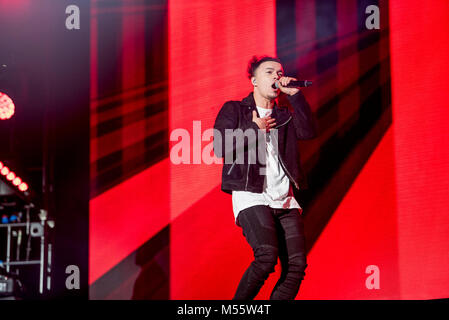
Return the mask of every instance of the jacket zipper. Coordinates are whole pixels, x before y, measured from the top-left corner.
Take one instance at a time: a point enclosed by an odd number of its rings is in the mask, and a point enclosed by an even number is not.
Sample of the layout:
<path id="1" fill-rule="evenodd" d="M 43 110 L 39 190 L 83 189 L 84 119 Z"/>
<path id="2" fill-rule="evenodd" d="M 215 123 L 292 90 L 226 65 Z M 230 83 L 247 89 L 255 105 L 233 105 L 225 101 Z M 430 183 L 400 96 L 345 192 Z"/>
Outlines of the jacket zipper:
<path id="1" fill-rule="evenodd" d="M 278 154 L 278 158 L 281 164 L 281 165 L 289 178 L 294 184 L 299 191 L 299 186 L 297 182 L 294 180 L 284 164 L 280 155 L 281 154 Z M 277 128 L 284 125 L 289 122 L 292 118 L 292 116 L 290 116 L 290 117 L 287 121 L 280 125 L 274 128 Z"/>
<path id="2" fill-rule="evenodd" d="M 248 163 L 248 166 L 246 180 L 245 191 L 247 191 L 248 179 L 249 175 L 249 171 L 250 163 Z"/>
<path id="3" fill-rule="evenodd" d="M 236 163 L 236 160 L 238 159 L 234 160 L 233 164 L 232 165 L 228 171 L 227 174 L 228 176 L 230 174 L 232 170 Z"/>
<path id="4" fill-rule="evenodd" d="M 250 164 L 248 163 L 247 173 L 246 178 L 245 191 L 247 191 L 248 180 L 249 176 L 249 170 Z M 233 163 L 229 170 L 228 170 L 227 174 L 228 176 L 231 172 L 236 163 L 237 158 Z"/>
<path id="5" fill-rule="evenodd" d="M 286 166 L 284 165 L 280 155 L 278 155 L 278 157 L 282 166 L 290 180 L 292 181 L 298 190 L 299 190 L 299 188 L 298 184 L 292 177 L 286 168 Z"/>
<path id="6" fill-rule="evenodd" d="M 249 168 L 250 164 L 248 163 L 247 173 L 246 178 L 245 190 L 247 190 L 248 181 L 249 173 Z M 236 163 L 237 158 L 233 163 L 229 170 L 228 170 L 227 174 L 228 176 L 231 172 Z"/>
<path id="7" fill-rule="evenodd" d="M 279 125 L 276 127 L 274 128 L 276 129 L 284 125 L 289 122 L 292 118 L 292 117 L 291 115 L 289 119 L 287 119 L 287 121 L 280 125 Z"/>

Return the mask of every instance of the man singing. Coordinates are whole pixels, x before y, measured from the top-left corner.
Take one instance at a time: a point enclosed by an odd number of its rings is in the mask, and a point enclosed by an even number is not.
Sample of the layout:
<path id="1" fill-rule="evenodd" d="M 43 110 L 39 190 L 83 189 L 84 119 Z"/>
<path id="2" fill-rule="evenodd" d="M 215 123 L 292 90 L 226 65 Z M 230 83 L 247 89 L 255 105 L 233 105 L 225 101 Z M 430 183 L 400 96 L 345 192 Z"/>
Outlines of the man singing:
<path id="1" fill-rule="evenodd" d="M 248 64 L 248 75 L 254 90 L 241 101 L 227 101 L 220 110 L 214 123 L 214 151 L 217 156 L 225 158 L 226 152 L 235 155 L 239 151 L 232 137 L 231 151 L 225 140 L 230 131 L 241 129 L 245 131 L 252 130 L 257 134 L 263 133 L 265 139 L 254 141 L 245 140 L 243 161 L 237 161 L 238 155 L 232 163 L 223 162 L 221 190 L 232 195 L 232 201 L 236 226 L 241 227 L 244 236 L 254 252 L 254 259 L 242 277 L 233 299 L 238 300 L 253 300 L 270 274 L 274 272 L 278 257 L 281 263 L 282 273 L 271 294 L 270 299 L 283 300 L 292 300 L 296 297 L 307 266 L 306 258 L 302 209 L 294 197 L 292 188 L 301 189 L 307 188 L 307 180 L 301 168 L 297 139 L 313 139 L 317 135 L 311 109 L 299 88 L 287 88 L 289 82 L 297 79 L 284 76 L 283 69 L 279 59 L 265 56 L 261 58 L 253 57 Z M 263 146 L 264 157 L 255 161 L 249 161 L 248 151 Z M 284 93 L 293 108 L 293 113 L 287 108 L 280 108 L 276 101 L 280 93 Z"/>

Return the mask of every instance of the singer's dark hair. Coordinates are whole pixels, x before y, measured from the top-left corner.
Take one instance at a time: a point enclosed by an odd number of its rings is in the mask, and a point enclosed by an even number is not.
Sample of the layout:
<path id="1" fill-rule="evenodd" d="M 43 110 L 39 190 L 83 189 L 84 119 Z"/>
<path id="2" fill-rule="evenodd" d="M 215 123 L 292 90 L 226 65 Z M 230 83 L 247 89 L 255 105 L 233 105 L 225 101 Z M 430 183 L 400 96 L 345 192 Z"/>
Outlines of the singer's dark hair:
<path id="1" fill-rule="evenodd" d="M 256 69 L 264 62 L 268 61 L 272 61 L 277 62 L 282 64 L 279 58 L 267 56 L 258 57 L 254 55 L 248 63 L 247 72 L 249 80 L 250 78 L 254 76 Z"/>

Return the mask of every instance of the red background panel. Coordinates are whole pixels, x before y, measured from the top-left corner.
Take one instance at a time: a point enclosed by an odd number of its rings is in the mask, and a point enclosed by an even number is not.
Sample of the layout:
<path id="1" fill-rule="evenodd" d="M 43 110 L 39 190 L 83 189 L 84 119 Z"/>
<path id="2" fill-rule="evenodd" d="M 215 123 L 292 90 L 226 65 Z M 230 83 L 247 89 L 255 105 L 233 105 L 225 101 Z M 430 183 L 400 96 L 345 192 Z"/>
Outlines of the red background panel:
<path id="1" fill-rule="evenodd" d="M 390 128 L 375 150 L 335 212 L 307 257 L 309 265 L 297 299 L 399 299 L 397 231 L 396 206 L 396 190 L 394 166 L 394 148 L 392 131 Z M 365 285 L 365 281 L 368 276 L 365 271 L 368 265 L 377 265 L 380 270 L 380 290 L 368 290 Z"/>
<path id="2" fill-rule="evenodd" d="M 166 179 L 168 175 L 168 160 L 160 162 L 146 170 L 98 196 L 90 202 L 90 239 L 89 264 L 90 268 L 89 277 L 89 283 L 91 284 L 126 257 L 133 251 L 137 249 L 151 237 L 165 227 L 169 221 L 169 205 L 168 198 L 169 186 Z"/>
<path id="3" fill-rule="evenodd" d="M 186 129 L 191 135 L 190 150 L 193 151 L 193 120 L 201 121 L 201 132 L 212 127 L 217 113 L 225 101 L 241 99 L 250 92 L 251 86 L 246 74 L 247 63 L 253 55 L 275 55 L 275 1 L 226 1 L 220 2 L 204 0 L 205 1 L 169 1 L 169 62 L 170 132 L 178 128 Z M 238 230 L 234 225 L 230 196 L 220 191 L 221 164 L 208 165 L 202 164 L 171 164 L 170 175 L 170 202 L 171 221 L 170 259 L 171 299 L 214 298 L 228 298 L 236 282 L 245 270 L 239 265 L 242 256 L 249 258 L 248 252 L 243 251 L 246 245 Z M 178 142 L 172 140 L 170 148 Z M 205 141 L 203 147 L 211 142 Z"/>
<path id="4" fill-rule="evenodd" d="M 412 1 L 402 2 L 390 1 L 390 31 L 393 122 L 390 128 L 340 205 L 308 256 L 310 266 L 297 299 L 428 299 L 449 297 L 449 276 L 447 272 L 449 265 L 449 217 L 446 213 L 449 202 L 447 195 L 449 188 L 449 90 L 448 74 L 449 69 L 449 4 L 445 1 L 428 2 Z M 373 264 L 378 266 L 380 271 L 380 289 L 369 290 L 365 287 L 366 267 Z"/>
<path id="5" fill-rule="evenodd" d="M 391 42 L 393 105 L 393 129 L 395 152 L 396 203 L 397 207 L 398 239 L 401 299 L 421 299 L 449 297 L 449 217 L 447 210 L 449 203 L 449 76 L 449 2 L 442 0 L 429 2 L 413 1 L 401 2 L 391 1 Z"/>

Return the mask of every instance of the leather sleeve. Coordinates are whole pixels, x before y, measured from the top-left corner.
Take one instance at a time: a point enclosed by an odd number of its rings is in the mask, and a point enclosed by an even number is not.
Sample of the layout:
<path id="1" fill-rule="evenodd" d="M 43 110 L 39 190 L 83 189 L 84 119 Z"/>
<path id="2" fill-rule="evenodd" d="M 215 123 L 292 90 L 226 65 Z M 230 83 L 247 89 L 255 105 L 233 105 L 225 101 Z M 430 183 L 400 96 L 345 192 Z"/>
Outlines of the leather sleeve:
<path id="1" fill-rule="evenodd" d="M 292 115 L 293 117 L 293 122 L 295 127 L 296 133 L 297 138 L 303 140 L 316 138 L 317 134 L 317 128 L 313 114 L 311 109 L 302 92 L 301 91 L 291 96 L 287 96 L 287 98 L 293 108 L 294 111 Z"/>

